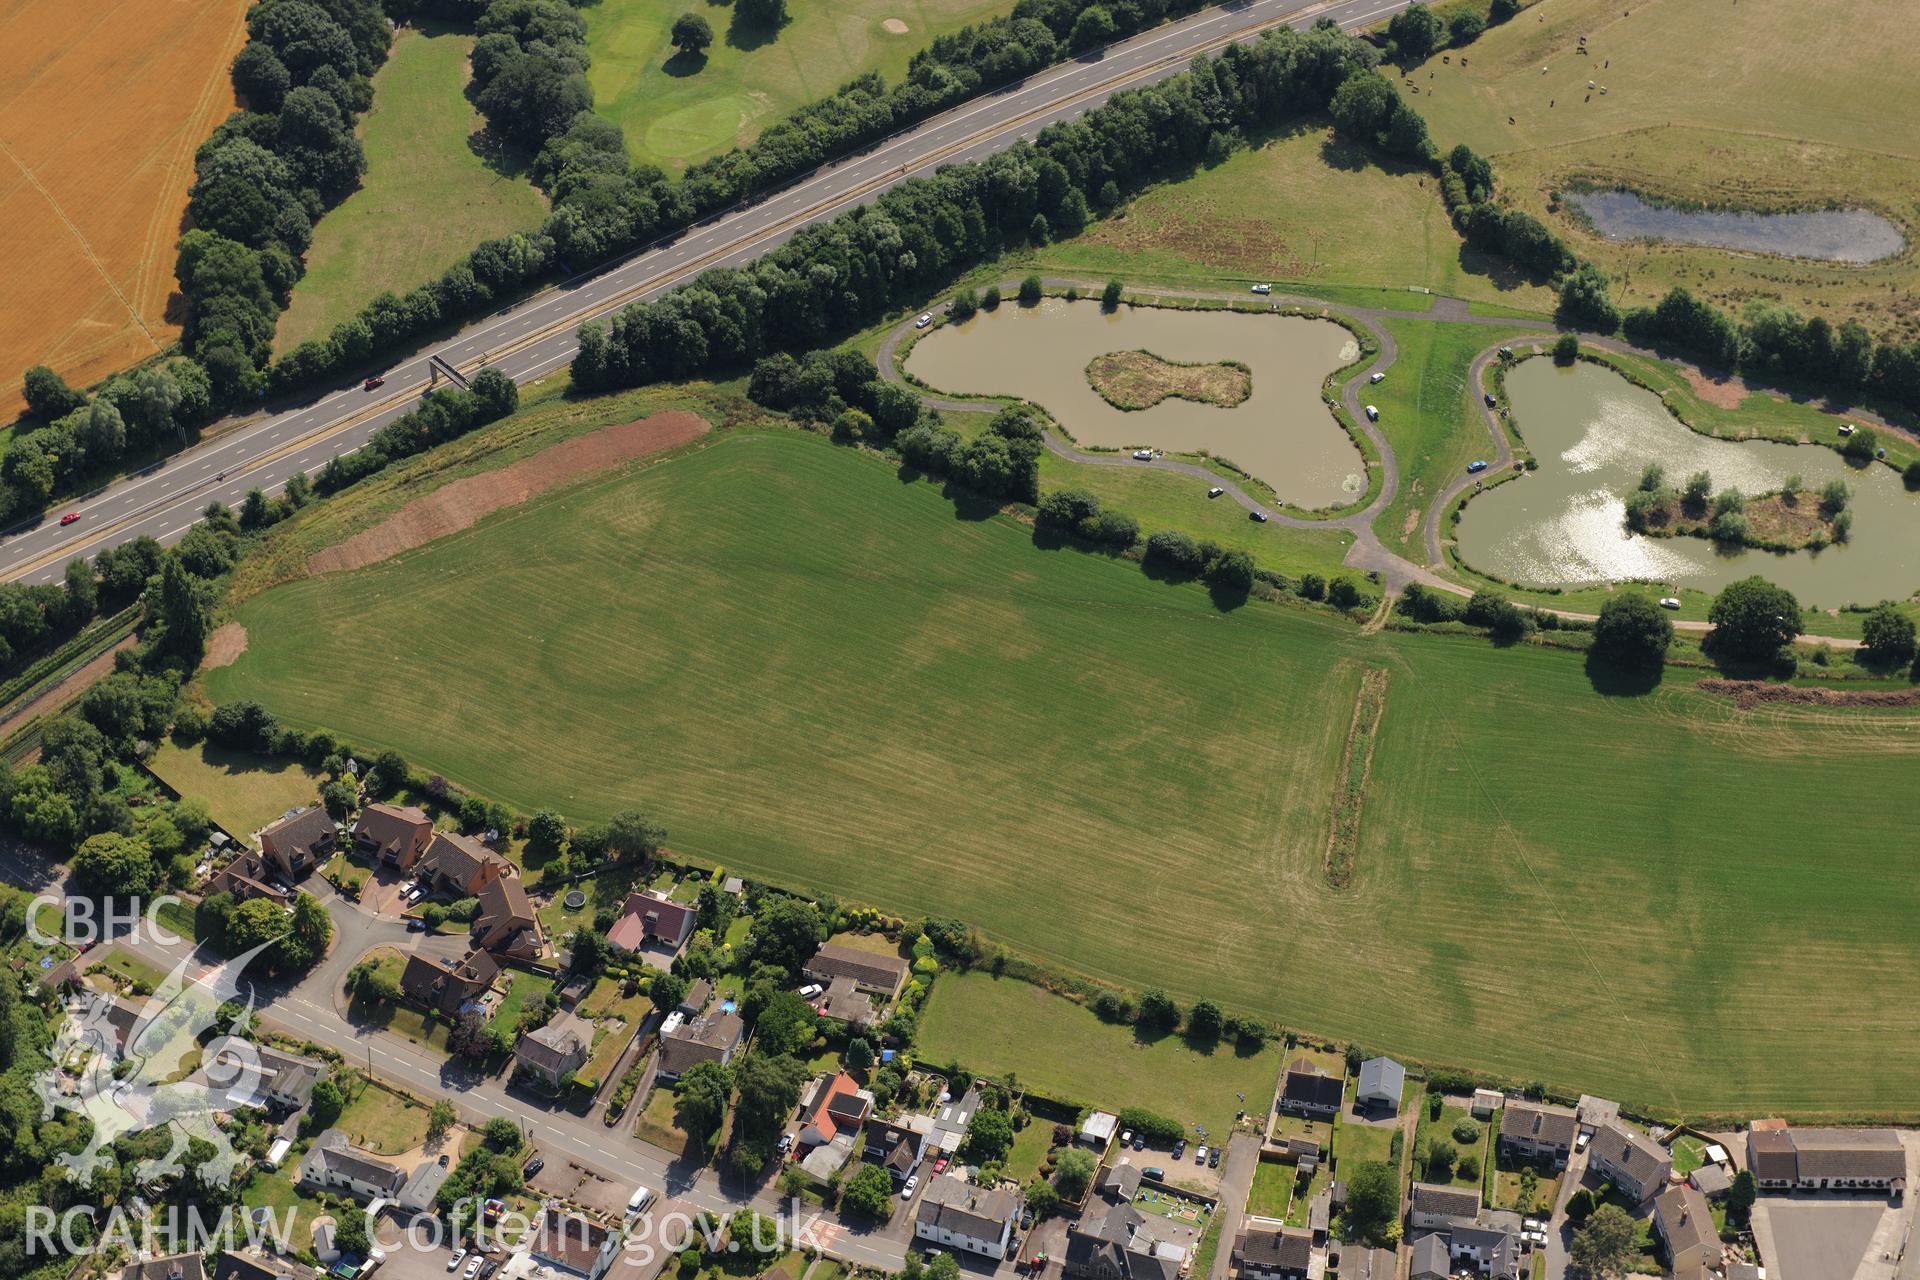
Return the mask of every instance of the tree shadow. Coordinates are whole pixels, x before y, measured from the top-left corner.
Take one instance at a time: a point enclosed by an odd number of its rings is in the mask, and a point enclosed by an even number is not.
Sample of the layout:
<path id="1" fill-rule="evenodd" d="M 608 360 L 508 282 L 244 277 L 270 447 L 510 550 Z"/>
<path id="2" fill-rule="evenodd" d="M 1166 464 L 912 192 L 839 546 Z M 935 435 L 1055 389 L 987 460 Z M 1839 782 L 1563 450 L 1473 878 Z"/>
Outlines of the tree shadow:
<path id="1" fill-rule="evenodd" d="M 769 24 L 753 21 L 743 16 L 740 10 L 736 5 L 725 38 L 728 46 L 744 52 L 749 52 L 771 43 L 777 38 L 782 24 Z"/>
<path id="2" fill-rule="evenodd" d="M 467 140 L 468 149 L 490 171 L 501 177 L 519 181 L 530 181 L 531 156 L 525 149 L 504 140 L 486 128 L 481 128 L 470 134 Z"/>
<path id="3" fill-rule="evenodd" d="M 1250 597 L 1250 589 L 1242 587 L 1216 583 L 1208 585 L 1209 598 L 1218 612 L 1230 612 L 1238 609 L 1246 604 Z"/>
<path id="4" fill-rule="evenodd" d="M 1665 667 L 1658 665 L 1641 667 L 1623 666 L 1610 661 L 1589 650 L 1586 655 L 1585 666 L 1587 676 L 1595 692 L 1605 697 L 1640 697 L 1654 692 L 1662 682 Z"/>
<path id="5" fill-rule="evenodd" d="M 953 504 L 956 518 L 967 522 L 976 523 L 990 519 L 999 514 L 1004 505 L 1001 499 L 984 497 L 949 480 L 943 486 L 943 493 Z"/>
<path id="6" fill-rule="evenodd" d="M 668 75 L 675 78 L 686 78 L 697 74 L 708 65 L 708 56 L 703 52 L 689 52 L 681 49 L 670 57 L 662 64 L 662 70 Z"/>

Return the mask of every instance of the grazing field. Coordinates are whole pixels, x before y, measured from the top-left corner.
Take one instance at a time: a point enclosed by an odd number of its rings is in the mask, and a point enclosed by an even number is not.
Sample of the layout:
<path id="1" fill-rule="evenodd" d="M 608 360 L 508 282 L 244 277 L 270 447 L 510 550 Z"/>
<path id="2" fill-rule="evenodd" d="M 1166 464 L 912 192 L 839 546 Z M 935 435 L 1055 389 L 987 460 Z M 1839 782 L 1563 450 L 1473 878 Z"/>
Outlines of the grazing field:
<path id="1" fill-rule="evenodd" d="M 686 856 L 906 913 L 951 913 L 1037 959 L 1135 988 L 1155 984 L 1418 1060 L 1459 1063 L 1680 1111 L 1909 1112 L 1920 1093 L 1920 1017 L 1889 997 L 1920 963 L 1920 883 L 1896 870 L 1912 824 L 1904 799 L 1920 760 L 1920 721 L 1910 714 L 1775 706 L 1749 712 L 1691 688 L 1680 670 L 1644 696 L 1604 696 L 1572 654 L 1465 638 L 1363 632 L 1311 612 L 1256 604 L 1221 610 L 1201 588 L 1155 582 L 1130 563 L 1034 547 L 1027 526 L 953 502 L 880 460 L 799 432 L 731 429 L 687 451 L 500 511 L 466 531 L 369 568 L 273 587 L 237 608 L 253 640 L 234 664 L 203 676 L 216 700 L 255 697 L 298 726 L 323 726 L 529 811 L 548 804 L 581 821 L 645 805 Z M 1362 666 L 1391 673 L 1351 889 L 1335 895 L 1323 880 L 1328 804 Z M 973 980 L 942 984 L 927 1025 L 940 1052 L 992 1049 L 996 1028 L 946 1012 Z M 1801 1069 L 1810 1044 L 1829 1070 Z"/>
<path id="2" fill-rule="evenodd" d="M 472 36 L 433 29 L 403 28 L 397 33 L 389 59 L 374 75 L 374 104 L 361 123 L 368 168 L 361 187 L 317 222 L 305 273 L 276 332 L 276 347 L 285 352 L 305 339 L 323 337 L 385 289 L 401 294 L 436 277 L 480 241 L 539 226 L 547 203 L 523 175 L 519 160 L 501 155 L 485 160 L 470 145 L 480 134 L 483 122 L 464 96 Z"/>
<path id="3" fill-rule="evenodd" d="M 1493 158 L 1505 193 L 1521 207 L 1545 217 L 1614 279 L 1615 301 L 1647 302 L 1678 282 L 1734 310 L 1755 298 L 1781 298 L 1838 317 L 1856 317 L 1879 334 L 1920 336 L 1916 240 L 1920 238 L 1920 151 L 1911 122 L 1920 117 L 1920 82 L 1914 75 L 1913 7 L 1904 0 L 1862 0 L 1839 9 L 1791 0 L 1547 0 L 1474 42 L 1468 58 L 1436 59 L 1411 71 L 1419 105 L 1441 147 L 1463 141 Z M 1663 199 L 1767 209 L 1838 206 L 1871 208 L 1903 227 L 1908 244 L 1903 254 L 1858 268 L 1679 245 L 1611 242 L 1589 233 L 1564 212 L 1551 212 L 1551 192 L 1577 179 L 1629 186 Z"/>
<path id="4" fill-rule="evenodd" d="M 243 0 L 211 0 L 189 5 L 150 4 L 132 0 L 4 0 L 0 8 L 0 255 L 9 263 L 9 283 L 0 315 L 0 422 L 21 410 L 20 378 L 27 367 L 45 362 L 79 387 L 164 348 L 178 336 L 178 317 L 169 315 L 175 244 L 193 175 L 193 151 L 235 106 L 227 66 L 245 39 Z"/>
<path id="5" fill-rule="evenodd" d="M 593 64 L 588 73 L 599 112 L 622 124 L 633 159 L 679 173 L 689 165 L 755 139 L 763 129 L 805 103 L 825 97 L 858 75 L 877 70 L 891 85 L 903 78 L 909 58 L 936 37 L 1011 9 L 1010 0 L 848 0 L 830 5 L 791 5 L 789 23 L 776 34 L 730 25 L 731 10 L 711 4 L 690 5 L 684 0 L 605 0 L 584 9 Z M 673 49 L 667 35 L 675 19 L 690 8 L 709 19 L 715 40 L 703 57 L 689 58 Z"/>
<path id="6" fill-rule="evenodd" d="M 1408 286 L 1422 286 L 1452 296 L 1541 312 L 1552 310 L 1550 292 L 1512 276 L 1511 272 L 1467 249 L 1446 214 L 1438 189 L 1422 170 L 1381 166 L 1376 157 L 1335 139 L 1329 125 L 1312 123 L 1278 135 L 1184 181 L 1156 187 L 1130 202 L 1119 214 L 1091 225 L 1082 235 L 1038 251 L 1036 258 L 1045 270 L 1121 276 L 1131 284 L 1170 279 L 1186 283 L 1263 282 L 1341 297 L 1341 290 L 1362 290 L 1358 303 L 1419 309 L 1424 300 L 1404 293 Z M 1399 291 L 1397 297 L 1374 296 L 1382 289 Z"/>

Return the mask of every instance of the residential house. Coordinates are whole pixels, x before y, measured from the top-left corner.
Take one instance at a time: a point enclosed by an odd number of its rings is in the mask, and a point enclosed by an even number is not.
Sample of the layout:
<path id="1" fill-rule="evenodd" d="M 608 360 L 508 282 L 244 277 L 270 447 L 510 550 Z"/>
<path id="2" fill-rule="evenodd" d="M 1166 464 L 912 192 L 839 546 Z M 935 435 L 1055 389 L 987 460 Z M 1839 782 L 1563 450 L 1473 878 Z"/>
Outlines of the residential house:
<path id="1" fill-rule="evenodd" d="M 1617 1123 L 1619 1119 L 1619 1105 L 1614 1101 L 1590 1095 L 1579 1096 L 1576 1112 L 1581 1130 L 1591 1134 L 1603 1126 Z"/>
<path id="2" fill-rule="evenodd" d="M 1012 1251 L 1014 1230 L 1021 1213 L 1022 1199 L 1017 1191 L 1006 1187 L 982 1188 L 949 1174 L 933 1178 L 920 1194 L 914 1218 L 914 1234 L 917 1239 L 998 1260 L 1006 1260 Z"/>
<path id="3" fill-rule="evenodd" d="M 1706 1197 L 1694 1187 L 1685 1184 L 1669 1188 L 1653 1198 L 1653 1227 L 1666 1248 L 1670 1270 L 1680 1273 L 1718 1261 L 1721 1255 L 1720 1239 Z"/>
<path id="4" fill-rule="evenodd" d="M 851 1157 L 855 1141 L 854 1130 L 840 1131 L 828 1141 L 814 1145 L 797 1162 L 798 1167 L 817 1185 L 828 1186 L 845 1167 Z"/>
<path id="5" fill-rule="evenodd" d="M 933 1114 L 933 1130 L 928 1146 L 928 1154 L 954 1159 L 965 1140 L 967 1131 L 982 1102 L 977 1082 L 960 1099 L 950 1099 L 937 1105 Z M 1108 1115 L 1108 1119 L 1117 1123 L 1117 1118 Z M 1086 1132 L 1083 1126 L 1082 1138 Z"/>
<path id="6" fill-rule="evenodd" d="M 1672 1166 L 1669 1154 L 1642 1131 L 1617 1122 L 1602 1125 L 1596 1132 L 1589 1147 L 1589 1167 L 1599 1176 L 1610 1180 L 1636 1204 L 1647 1200 L 1666 1187 Z"/>
<path id="7" fill-rule="evenodd" d="M 283 1051 L 267 1045 L 255 1045 L 255 1054 L 260 1064 L 259 1091 L 267 1109 L 283 1113 L 291 1113 L 306 1109 L 315 1085 L 328 1077 L 329 1069 L 325 1063 Z"/>
<path id="8" fill-rule="evenodd" d="M 897 998 L 909 975 L 909 963 L 900 957 L 861 950 L 841 944 L 827 943 L 804 965 L 804 973 L 809 980 L 825 986 L 840 976 L 850 978 L 858 989 L 884 1003 L 889 1003 Z"/>
<path id="9" fill-rule="evenodd" d="M 1231 1245 L 1231 1263 L 1234 1273 L 1249 1280 L 1306 1280 L 1313 1255 L 1313 1242 L 1309 1231 L 1287 1226 L 1282 1220 L 1261 1216 L 1245 1218 Z"/>
<path id="10" fill-rule="evenodd" d="M 280 874 L 277 868 L 270 866 L 263 854 L 245 849 L 211 876 L 206 886 L 206 893 L 229 893 L 238 903 L 262 897 L 285 903 L 288 894 L 270 883 L 271 878 Z"/>
<path id="11" fill-rule="evenodd" d="M 1436 1234 L 1429 1234 L 1416 1239 L 1412 1251 L 1410 1280 L 1450 1280 L 1452 1268 L 1449 1252 L 1444 1238 Z"/>
<path id="12" fill-rule="evenodd" d="M 1278 1108 L 1284 1113 L 1331 1121 L 1340 1109 L 1344 1091 L 1344 1080 L 1340 1077 L 1331 1075 L 1308 1059 L 1303 1057 L 1294 1061 L 1286 1070 Z"/>
<path id="13" fill-rule="evenodd" d="M 533 1261 L 581 1280 L 600 1280 L 619 1254 L 623 1236 L 620 1231 L 603 1226 L 577 1214 L 550 1206 L 542 1209 L 524 1243 Z"/>
<path id="14" fill-rule="evenodd" d="M 316 1280 L 317 1274 L 313 1268 L 288 1258 L 246 1250 L 225 1249 L 215 1257 L 213 1265 L 213 1280 Z"/>
<path id="15" fill-rule="evenodd" d="M 180 1253 L 130 1263 L 120 1271 L 120 1280 L 205 1280 L 204 1260 L 200 1253 Z"/>
<path id="16" fill-rule="evenodd" d="M 1339 1244 L 1335 1261 L 1340 1280 L 1396 1280 L 1397 1255 L 1391 1250 L 1370 1247 L 1357 1243 Z"/>
<path id="17" fill-rule="evenodd" d="M 410 954 L 400 980 L 402 994 L 410 1001 L 451 1018 L 484 1008 L 485 999 L 500 971 L 499 963 L 488 952 L 475 949 L 458 960 L 446 959 L 419 952 Z"/>
<path id="18" fill-rule="evenodd" d="M 865 1159 L 884 1166 L 900 1183 L 913 1174 L 927 1151 L 934 1124 L 932 1117 L 908 1113 L 888 1119 L 872 1114 L 866 1123 Z"/>
<path id="19" fill-rule="evenodd" d="M 1112 1202 L 1125 1203 L 1133 1201 L 1138 1194 L 1143 1176 L 1143 1168 L 1129 1160 L 1123 1159 L 1116 1163 L 1105 1165 L 1099 1171 L 1095 1185 L 1095 1193 Z"/>
<path id="20" fill-rule="evenodd" d="M 677 1006 L 677 1010 L 685 1017 L 693 1017 L 703 1010 L 711 998 L 713 985 L 705 978 L 695 980 L 686 990 Z"/>
<path id="21" fill-rule="evenodd" d="M 1810 1191 L 1819 1190 L 1880 1191 L 1899 1199 L 1904 1193 L 1906 1174 L 1905 1152 L 1898 1133 L 1888 1129 L 1800 1128 L 1762 1128 L 1756 1125 L 1748 1132 L 1748 1164 L 1761 1191 Z"/>
<path id="22" fill-rule="evenodd" d="M 1525 1259 L 1525 1252 L 1520 1235 L 1503 1224 L 1482 1221 L 1454 1226 L 1448 1234 L 1448 1253 L 1456 1263 L 1466 1262 L 1475 1270 L 1486 1273 L 1493 1280 L 1519 1280 Z"/>
<path id="23" fill-rule="evenodd" d="M 1500 1108 L 1504 1100 L 1504 1095 L 1498 1091 L 1486 1088 L 1476 1088 L 1472 1093 L 1469 1110 L 1472 1117 L 1483 1120 L 1488 1119 Z"/>
<path id="24" fill-rule="evenodd" d="M 650 946 L 663 948 L 676 953 L 684 946 L 694 930 L 698 914 L 696 905 L 671 901 L 667 895 L 654 890 L 631 892 L 623 905 L 620 917 L 607 932 L 609 946 L 623 952 L 634 952 Z"/>
<path id="25" fill-rule="evenodd" d="M 878 1018 L 872 997 L 859 989 L 851 978 L 843 975 L 832 980 L 815 1006 L 819 1016 L 845 1022 L 849 1027 L 863 1029 L 872 1025 Z"/>
<path id="26" fill-rule="evenodd" d="M 803 1109 L 797 1141 L 804 1146 L 818 1146 L 833 1142 L 839 1135 L 857 1133 L 873 1110 L 873 1095 L 860 1087 L 853 1077 L 843 1071 L 819 1081 L 810 1103 Z"/>
<path id="27" fill-rule="evenodd" d="M 1298 1135 L 1286 1137 L 1281 1145 L 1283 1158 L 1292 1161 L 1303 1171 L 1310 1172 L 1316 1168 L 1321 1156 L 1321 1145 L 1317 1139 Z"/>
<path id="28" fill-rule="evenodd" d="M 412 1213 L 425 1213 L 435 1209 L 439 1190 L 452 1169 L 436 1160 L 423 1159 L 408 1177 L 396 1198 L 400 1207 Z"/>
<path id="29" fill-rule="evenodd" d="M 471 934 L 474 945 L 496 954 L 526 959 L 538 957 L 543 949 L 537 920 L 518 875 L 499 875 L 489 881 L 479 890 L 477 908 Z"/>
<path id="30" fill-rule="evenodd" d="M 1097 1199 L 1069 1230 L 1062 1270 L 1074 1280 L 1177 1280 L 1186 1262 L 1187 1249 L 1156 1234 L 1155 1226 L 1163 1220 L 1150 1219 L 1129 1203 L 1114 1203 Z"/>
<path id="31" fill-rule="evenodd" d="M 1412 1186 L 1410 1220 L 1414 1228 L 1435 1231 L 1448 1231 L 1459 1225 L 1472 1224 L 1477 1218 L 1481 1203 L 1478 1189 L 1461 1188 L 1416 1182 Z"/>
<path id="32" fill-rule="evenodd" d="M 725 1010 L 684 1021 L 661 1035 L 657 1076 L 662 1080 L 673 1081 L 699 1061 L 712 1061 L 728 1064 L 741 1043 L 743 1023 L 737 1014 Z"/>
<path id="33" fill-rule="evenodd" d="M 1395 1060 L 1383 1056 L 1369 1059 L 1361 1064 L 1356 1087 L 1355 1104 L 1357 1110 L 1385 1115 L 1398 1115 L 1405 1086 L 1405 1068 Z"/>
<path id="34" fill-rule="evenodd" d="M 513 864 L 501 854 L 469 836 L 436 831 L 416 865 L 419 870 L 427 875 L 435 890 L 449 894 L 456 899 L 477 898 L 484 887 L 493 880 L 516 874 Z"/>
<path id="35" fill-rule="evenodd" d="M 585 1064 L 592 1051 L 593 1025 L 571 1013 L 557 1013 L 547 1024 L 522 1034 L 515 1047 L 515 1068 L 553 1089 L 560 1089 Z"/>
<path id="36" fill-rule="evenodd" d="M 1513 1102 L 1506 1107 L 1501 1118 L 1498 1137 L 1498 1150 L 1513 1160 L 1545 1165 L 1555 1169 L 1564 1168 L 1571 1156 L 1578 1131 L 1578 1120 L 1574 1113 L 1524 1102 Z"/>
<path id="37" fill-rule="evenodd" d="M 1694 1170 L 1689 1176 L 1689 1183 L 1711 1201 L 1725 1197 L 1731 1190 L 1732 1177 L 1724 1166 L 1717 1164 L 1705 1164 Z"/>
<path id="38" fill-rule="evenodd" d="M 361 854 L 401 870 L 411 870 L 424 853 L 434 836 L 432 820 L 424 811 L 416 807 L 377 802 L 364 806 L 356 820 L 353 830 L 354 847 Z"/>
<path id="39" fill-rule="evenodd" d="M 315 1190 L 347 1195 L 363 1205 L 376 1198 L 394 1198 L 407 1181 L 407 1176 L 399 1167 L 351 1145 L 343 1131 L 331 1127 L 315 1139 L 299 1166 L 297 1182 Z"/>
<path id="40" fill-rule="evenodd" d="M 259 833 L 261 850 L 270 864 L 289 881 L 299 881 L 334 852 L 338 835 L 334 821 L 324 808 L 316 805 L 292 812 Z"/>

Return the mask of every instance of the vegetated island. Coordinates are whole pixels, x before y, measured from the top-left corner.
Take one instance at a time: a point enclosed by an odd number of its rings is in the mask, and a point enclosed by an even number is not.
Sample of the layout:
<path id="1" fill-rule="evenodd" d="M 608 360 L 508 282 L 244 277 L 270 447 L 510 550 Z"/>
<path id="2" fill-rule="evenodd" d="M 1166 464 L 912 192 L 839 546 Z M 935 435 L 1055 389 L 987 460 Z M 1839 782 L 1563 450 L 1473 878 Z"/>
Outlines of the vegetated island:
<path id="1" fill-rule="evenodd" d="M 1831 479 L 1817 492 L 1806 489 L 1799 475 L 1788 476 L 1781 489 L 1749 497 L 1732 488 L 1714 492 L 1708 471 L 1695 472 L 1679 489 L 1668 486 L 1659 463 L 1649 463 L 1638 486 L 1626 499 L 1626 525 L 1632 532 L 1659 537 L 1691 536 L 1774 551 L 1815 550 L 1849 539 L 1851 527 L 1850 490 L 1843 480 Z"/>
<path id="2" fill-rule="evenodd" d="M 1148 409 L 1172 396 L 1224 408 L 1236 407 L 1251 394 L 1251 369 L 1241 362 L 1229 360 L 1204 363 L 1172 362 L 1144 349 L 1106 353 L 1091 360 L 1085 371 L 1090 386 L 1115 408 L 1128 411 Z"/>

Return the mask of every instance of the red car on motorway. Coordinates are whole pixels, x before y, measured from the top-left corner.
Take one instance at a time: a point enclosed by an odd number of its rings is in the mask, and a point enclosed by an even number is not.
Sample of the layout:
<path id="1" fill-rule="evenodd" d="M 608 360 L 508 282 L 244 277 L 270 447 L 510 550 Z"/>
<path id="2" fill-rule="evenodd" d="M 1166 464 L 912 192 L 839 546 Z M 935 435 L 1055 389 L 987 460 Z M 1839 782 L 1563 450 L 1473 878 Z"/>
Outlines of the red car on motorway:
<path id="1" fill-rule="evenodd" d="M 385 380 L 383 376 L 376 375 L 366 378 L 363 385 L 365 390 L 370 391 L 378 388 L 384 384 Z"/>
<path id="2" fill-rule="evenodd" d="M 68 512 L 60 518 L 59 524 L 64 527 L 73 523 L 80 519 L 79 513 L 75 512 Z"/>

